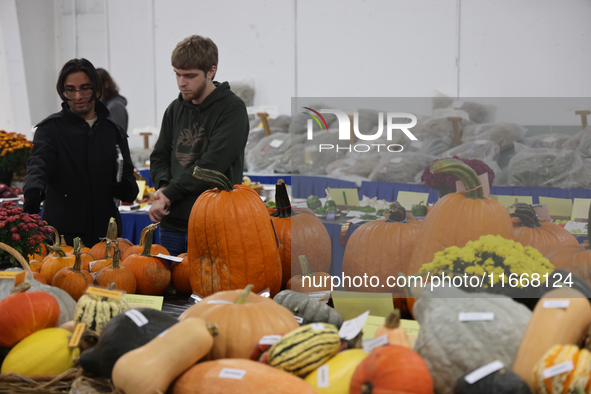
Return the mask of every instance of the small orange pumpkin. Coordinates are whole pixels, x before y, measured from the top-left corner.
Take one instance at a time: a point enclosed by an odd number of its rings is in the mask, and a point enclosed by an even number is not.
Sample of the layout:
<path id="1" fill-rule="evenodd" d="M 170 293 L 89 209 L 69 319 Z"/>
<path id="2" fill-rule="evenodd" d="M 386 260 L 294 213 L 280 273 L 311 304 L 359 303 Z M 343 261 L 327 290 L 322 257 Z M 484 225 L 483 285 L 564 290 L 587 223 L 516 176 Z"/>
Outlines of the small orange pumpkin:
<path id="1" fill-rule="evenodd" d="M 139 244 L 135 245 L 129 247 L 123 252 L 121 260 L 125 260 L 129 255 L 134 254 L 140 254 L 143 252 L 145 245 L 147 236 L 150 229 L 157 229 L 158 225 L 159 224 L 153 223 L 143 229 L 140 235 Z M 169 251 L 163 246 L 158 244 L 152 244 L 152 254 L 155 255 L 162 254 L 166 255 L 170 255 Z"/>
<path id="2" fill-rule="evenodd" d="M 111 218 L 108 227 L 107 231 L 106 238 L 113 241 L 118 242 L 120 250 L 124 253 L 131 245 L 124 241 L 117 238 L 118 233 L 118 229 L 117 224 L 115 218 Z M 94 256 L 95 260 L 102 259 L 105 255 L 107 251 L 107 244 L 105 240 L 96 244 L 91 248 L 90 253 Z"/>
<path id="3" fill-rule="evenodd" d="M 120 266 L 119 261 L 119 257 L 121 254 L 117 242 L 112 242 L 113 252 L 112 265 L 103 267 L 97 274 L 94 283 L 103 287 L 108 287 L 114 283 L 114 288 L 125 291 L 129 294 L 135 294 L 137 286 L 137 282 L 134 273 L 129 268 Z"/>
<path id="4" fill-rule="evenodd" d="M 302 274 L 292 277 L 287 284 L 287 289 L 289 289 L 298 292 L 311 292 L 331 290 L 332 284 L 330 274 L 323 272 L 315 273 L 311 271 L 308 260 L 304 255 L 298 257 L 299 258 Z"/>
<path id="5" fill-rule="evenodd" d="M 383 335 L 387 335 L 388 343 L 392 345 L 397 345 L 405 347 L 412 349 L 409 339 L 406 332 L 400 324 L 400 309 L 394 309 L 387 317 L 385 323 L 377 328 L 377 329 L 373 338 L 377 338 Z"/>
<path id="6" fill-rule="evenodd" d="M 80 239 L 81 238 L 77 237 L 74 240 L 74 248 L 75 262 L 73 266 L 64 267 L 57 272 L 53 278 L 52 283 L 53 286 L 60 288 L 65 291 L 76 301 L 83 295 L 88 285 L 93 284 L 93 279 L 89 271 L 81 269 L 81 262 L 80 253 L 81 255 Z"/>
<path id="7" fill-rule="evenodd" d="M 65 252 L 57 245 L 53 247 L 48 246 L 50 253 L 46 258 L 40 270 L 40 274 L 45 277 L 47 284 L 51 285 L 54 277 L 62 268 L 71 267 L 74 265 L 76 259 L 72 256 L 67 256 Z"/>
<path id="8" fill-rule="evenodd" d="M 173 262 L 171 266 L 172 278 L 172 284 L 175 289 L 180 293 L 185 294 L 191 294 L 192 290 L 190 282 L 190 270 L 188 260 L 188 253 L 184 253 L 178 256 L 184 259 L 180 262 Z"/>

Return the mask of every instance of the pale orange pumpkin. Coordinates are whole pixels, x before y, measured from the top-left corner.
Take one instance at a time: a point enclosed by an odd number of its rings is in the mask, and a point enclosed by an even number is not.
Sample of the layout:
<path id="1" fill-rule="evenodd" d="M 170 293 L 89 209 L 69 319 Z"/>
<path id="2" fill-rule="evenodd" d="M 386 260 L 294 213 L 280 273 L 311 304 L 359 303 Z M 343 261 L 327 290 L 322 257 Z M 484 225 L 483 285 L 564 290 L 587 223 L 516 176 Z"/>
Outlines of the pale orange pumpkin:
<path id="1" fill-rule="evenodd" d="M 536 248 L 541 254 L 545 256 L 550 252 L 555 249 L 562 246 L 578 246 L 579 244 L 576 238 L 568 231 L 559 225 L 551 222 L 540 222 L 532 205 L 524 203 L 516 203 L 507 208 L 509 213 L 512 218 L 518 218 L 518 223 L 514 223 L 515 233 L 515 241 L 520 243 L 524 246 L 530 246 Z"/>
<path id="2" fill-rule="evenodd" d="M 93 284 L 93 279 L 89 271 L 81 269 L 81 260 L 80 255 L 81 253 L 80 238 L 76 237 L 74 240 L 74 248 L 75 262 L 72 267 L 65 267 L 59 270 L 52 279 L 52 285 L 66 291 L 76 302 L 83 295 L 88 285 Z"/>
<path id="3" fill-rule="evenodd" d="M 137 282 L 136 293 L 146 295 L 163 295 L 171 281 L 171 272 L 169 266 L 160 259 L 151 256 L 151 247 L 154 229 L 150 229 L 142 255 L 133 254 L 127 257 L 120 265 L 128 268 L 133 272 Z"/>
<path id="4" fill-rule="evenodd" d="M 72 256 L 67 256 L 65 252 L 57 245 L 53 247 L 47 246 L 51 253 L 47 256 L 40 270 L 40 274 L 45 277 L 47 284 L 52 285 L 53 279 L 57 272 L 63 268 L 75 266 L 74 265 L 76 258 Z"/>
<path id="5" fill-rule="evenodd" d="M 175 289 L 180 293 L 185 294 L 191 294 L 192 290 L 190 282 L 190 269 L 188 261 L 188 253 L 184 253 L 178 256 L 184 259 L 180 262 L 173 262 L 171 266 L 172 278 L 172 284 Z"/>
<path id="6" fill-rule="evenodd" d="M 299 256 L 299 260 L 301 268 L 302 274 L 292 277 L 287 284 L 287 289 L 299 292 L 313 292 L 331 290 L 332 286 L 331 276 L 327 273 L 323 272 L 313 272 L 310 268 L 309 263 L 306 256 Z"/>
<path id="7" fill-rule="evenodd" d="M 200 302 L 190 307 L 179 317 L 180 321 L 188 317 L 199 317 L 208 322 L 217 323 L 219 328 L 219 334 L 214 339 L 214 345 L 206 359 L 235 358 L 249 358 L 255 347 L 263 336 L 285 334 L 299 327 L 294 315 L 286 308 L 280 305 L 271 299 L 259 296 L 251 292 L 252 284 L 243 289 L 219 292 L 205 298 Z"/>
<path id="8" fill-rule="evenodd" d="M 189 218 L 188 235 L 188 251 L 190 270 L 190 279 L 193 292 L 206 296 L 219 291 L 240 288 L 253 284 L 256 292 L 269 288 L 272 297 L 280 291 L 282 275 L 277 237 L 265 206 L 260 197 L 253 189 L 245 185 L 234 185 L 222 174 L 216 171 L 195 167 L 193 176 L 200 181 L 217 187 L 202 193 L 194 204 Z"/>
<path id="9" fill-rule="evenodd" d="M 474 170 L 464 163 L 456 159 L 442 159 L 431 163 L 431 173 L 435 174 L 445 172 L 457 176 L 468 191 L 464 192 L 449 193 L 437 202 L 425 218 L 422 228 L 417 237 L 414 250 L 410 260 L 409 270 L 410 274 L 417 274 L 423 265 L 432 261 L 435 253 L 451 246 L 464 247 L 468 241 L 476 241 L 483 235 L 491 234 L 500 236 L 506 239 L 514 240 L 514 231 L 511 219 L 508 212 L 502 204 L 483 195 L 482 186 Z"/>
<path id="10" fill-rule="evenodd" d="M 331 267 L 332 250 L 331 241 L 328 232 L 320 219 L 313 214 L 301 213 L 292 210 L 284 180 L 278 180 L 276 187 L 276 212 L 271 215 L 280 245 L 279 251 L 282 265 L 282 288 L 286 288 L 287 284 L 291 277 L 303 274 L 299 261 L 299 256 L 305 255 L 309 262 L 309 266 L 312 272 L 327 273 Z"/>

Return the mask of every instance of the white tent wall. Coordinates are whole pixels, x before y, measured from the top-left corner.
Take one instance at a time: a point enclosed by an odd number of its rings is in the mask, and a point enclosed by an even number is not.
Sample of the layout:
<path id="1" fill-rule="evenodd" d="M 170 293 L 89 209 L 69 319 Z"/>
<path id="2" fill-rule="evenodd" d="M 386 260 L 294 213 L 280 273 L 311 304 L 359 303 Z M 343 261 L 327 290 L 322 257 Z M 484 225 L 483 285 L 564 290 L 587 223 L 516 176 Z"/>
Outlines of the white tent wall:
<path id="1" fill-rule="evenodd" d="M 387 96 L 410 97 L 431 96 L 436 89 L 451 96 L 474 97 L 591 97 L 591 81 L 587 76 L 591 63 L 591 3 L 586 0 L 571 0 L 567 3 L 548 0 L 498 0 L 494 2 L 458 0 L 418 0 L 316 1 L 222 0 L 215 2 L 184 0 L 0 0 L 3 9 L 10 4 L 18 13 L 18 22 L 4 24 L 5 14 L 0 19 L 4 45 L 21 41 L 22 51 L 21 71 L 8 67 L 6 51 L 0 51 L 0 82 L 10 80 L 11 93 L 20 73 L 25 76 L 29 101 L 0 92 L 0 127 L 28 133 L 30 126 L 60 107 L 54 87 L 58 72 L 65 61 L 74 57 L 86 57 L 97 67 L 107 68 L 120 87 L 120 92 L 128 99 L 130 146 L 141 147 L 143 139 L 132 130 L 149 126 L 158 128 L 165 109 L 178 93 L 170 64 L 170 54 L 177 42 L 191 34 L 207 35 L 217 43 L 220 53 L 217 81 L 252 80 L 255 90 L 255 105 L 276 105 L 281 113 L 290 114 L 290 97 L 383 97 Z M 29 122 L 6 123 L 29 116 Z"/>

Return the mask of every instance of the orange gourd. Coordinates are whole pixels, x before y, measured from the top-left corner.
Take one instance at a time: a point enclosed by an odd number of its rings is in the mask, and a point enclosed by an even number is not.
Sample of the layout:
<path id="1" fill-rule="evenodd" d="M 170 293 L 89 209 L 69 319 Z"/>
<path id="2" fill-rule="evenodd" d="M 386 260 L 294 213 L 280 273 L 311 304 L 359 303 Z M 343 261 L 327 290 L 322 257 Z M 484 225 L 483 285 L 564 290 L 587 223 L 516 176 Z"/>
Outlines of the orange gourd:
<path id="1" fill-rule="evenodd" d="M 361 363 L 354 372 L 351 382 L 349 394 L 432 394 L 434 389 L 432 378 L 428 367 L 421 357 L 411 349 L 395 345 L 386 345 L 373 350 Z"/>
<path id="2" fill-rule="evenodd" d="M 234 185 L 222 174 L 216 171 L 195 167 L 193 175 L 198 181 L 217 187 L 202 193 L 195 203 L 189 217 L 188 236 L 188 252 L 190 268 L 190 279 L 193 292 L 205 296 L 224 290 L 243 288 L 253 283 L 255 293 L 269 288 L 272 297 L 280 291 L 282 277 L 281 262 L 278 250 L 278 241 L 264 203 L 256 191 L 245 185 Z"/>
<path id="3" fill-rule="evenodd" d="M 520 243 L 524 246 L 530 246 L 539 250 L 541 254 L 545 256 L 550 252 L 555 249 L 562 246 L 579 246 L 577 239 L 571 233 L 555 223 L 549 222 L 540 222 L 532 205 L 524 203 L 517 203 L 507 208 L 511 217 L 519 219 L 518 223 L 514 223 L 515 235 L 515 241 Z"/>
<path id="4" fill-rule="evenodd" d="M 53 278 L 52 283 L 53 286 L 60 288 L 65 291 L 76 301 L 83 295 L 88 285 L 93 284 L 93 279 L 89 271 L 81 269 L 81 262 L 80 253 L 81 255 L 80 238 L 74 238 L 74 248 L 75 262 L 73 266 L 64 267 L 57 272 Z"/>
<path id="5" fill-rule="evenodd" d="M 55 297 L 48 293 L 41 291 L 27 291 L 30 287 L 29 283 L 25 282 L 16 287 L 8 296 L 0 300 L 0 347 L 10 348 L 26 337 L 33 333 L 42 329 L 56 327 L 59 321 L 60 315 L 60 307 Z"/>
<path id="6" fill-rule="evenodd" d="M 292 210 L 285 183 L 280 179 L 276 186 L 276 212 L 271 215 L 275 229 L 281 245 L 279 249 L 282 267 L 282 288 L 286 288 L 288 281 L 294 276 L 301 275 L 302 271 L 298 256 L 305 255 L 309 262 L 309 266 L 312 272 L 328 272 L 331 266 L 332 250 L 330 237 L 322 222 L 314 214 L 300 213 Z"/>
<path id="7" fill-rule="evenodd" d="M 57 245 L 53 247 L 47 246 L 51 253 L 48 255 L 41 268 L 40 273 L 46 280 L 47 284 L 51 285 L 54 277 L 62 268 L 71 267 L 74 265 L 76 259 L 72 256 L 67 256 L 65 252 Z"/>
<path id="8" fill-rule="evenodd" d="M 299 327 L 294 315 L 287 309 L 269 298 L 259 296 L 251 292 L 252 284 L 241 290 L 222 291 L 205 298 L 200 302 L 190 307 L 179 317 L 181 321 L 189 317 L 198 317 L 208 322 L 218 324 L 219 333 L 214 339 L 214 345 L 206 359 L 235 358 L 249 358 L 255 347 L 263 336 L 285 334 Z"/>
<path id="9" fill-rule="evenodd" d="M 437 202 L 425 218 L 422 228 L 417 237 L 410 261 L 409 271 L 412 275 L 418 273 L 422 265 L 432 261 L 435 253 L 451 246 L 463 247 L 469 241 L 476 241 L 483 235 L 499 235 L 506 239 L 514 239 L 514 232 L 512 222 L 508 212 L 502 204 L 483 195 L 481 184 L 474 170 L 464 163 L 456 159 L 443 159 L 431 163 L 431 172 L 435 174 L 445 172 L 455 175 L 465 185 L 467 192 L 449 193 Z"/>
<path id="10" fill-rule="evenodd" d="M 146 295 L 163 295 L 171 281 L 171 272 L 169 266 L 160 259 L 151 256 L 151 247 L 154 229 L 150 229 L 142 255 L 131 254 L 120 265 L 128 268 L 133 272 L 137 282 L 136 293 Z"/>
<path id="11" fill-rule="evenodd" d="M 36 260 L 30 260 L 29 263 L 29 267 L 30 267 L 32 272 L 39 273 L 43 264 L 43 262 Z"/>
<path id="12" fill-rule="evenodd" d="M 389 277 L 397 277 L 400 272 L 407 276 L 411 274 L 410 261 L 418 235 L 422 228 L 422 221 L 407 219 L 406 209 L 396 201 L 389 206 L 389 215 L 387 219 L 376 220 L 363 224 L 352 233 L 348 240 L 343 259 L 343 271 L 350 277 L 367 275 L 368 279 L 374 276 L 379 277 L 379 284 L 386 285 Z M 395 307 L 400 309 L 406 315 L 408 311 L 404 293 L 401 289 L 394 287 L 388 289 L 393 295 Z M 347 291 L 384 292 L 384 287 L 372 287 L 369 280 L 364 288 L 354 287 L 352 283 L 344 282 Z"/>
<path id="13" fill-rule="evenodd" d="M 135 294 L 137 286 L 137 282 L 134 273 L 129 268 L 120 266 L 119 257 L 121 254 L 117 242 L 112 242 L 113 252 L 112 265 L 106 266 L 99 270 L 95 278 L 94 283 L 100 286 L 108 288 L 111 284 L 114 284 L 114 289 L 123 290 L 127 292 L 127 294 Z"/>
<path id="14" fill-rule="evenodd" d="M 331 290 L 332 283 L 331 281 L 331 277 L 328 273 L 322 272 L 313 272 L 310 268 L 309 263 L 306 256 L 299 256 L 299 260 L 301 268 L 302 274 L 292 277 L 287 283 L 287 289 L 299 292 L 311 292 Z"/>
<path id="15" fill-rule="evenodd" d="M 191 294 L 192 290 L 190 280 L 190 270 L 187 253 L 184 253 L 178 256 L 183 258 L 182 262 L 173 262 L 171 266 L 172 278 L 172 284 L 175 289 L 180 293 L 185 294 Z"/>
<path id="16" fill-rule="evenodd" d="M 377 338 L 383 335 L 387 335 L 388 343 L 392 345 L 397 345 L 405 347 L 412 349 L 409 339 L 406 332 L 400 324 L 400 310 L 395 308 L 387 317 L 385 323 L 377 328 L 373 338 Z"/>
<path id="17" fill-rule="evenodd" d="M 145 246 L 147 236 L 150 229 L 157 229 L 158 225 L 154 223 L 145 227 L 142 231 L 140 235 L 139 244 L 128 247 L 122 254 L 121 260 L 125 260 L 129 255 L 134 254 L 141 254 Z M 156 244 L 152 244 L 152 254 L 155 255 L 162 254 L 166 255 L 170 255 L 169 251 L 165 247 L 161 245 Z"/>

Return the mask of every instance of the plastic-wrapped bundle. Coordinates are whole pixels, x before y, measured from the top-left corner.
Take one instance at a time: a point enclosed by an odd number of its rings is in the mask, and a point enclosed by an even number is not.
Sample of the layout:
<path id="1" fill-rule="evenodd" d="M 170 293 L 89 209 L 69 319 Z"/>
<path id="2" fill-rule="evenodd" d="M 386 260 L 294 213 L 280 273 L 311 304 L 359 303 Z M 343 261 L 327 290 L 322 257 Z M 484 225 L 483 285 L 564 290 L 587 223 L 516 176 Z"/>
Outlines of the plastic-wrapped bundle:
<path id="1" fill-rule="evenodd" d="M 576 150 L 584 158 L 591 158 L 591 126 L 586 128 L 575 135 L 571 137 L 564 143 L 563 148 L 568 149 Z"/>
<path id="2" fill-rule="evenodd" d="M 312 140 L 306 140 L 301 144 L 292 148 L 292 169 L 297 171 L 303 175 L 325 175 L 327 165 L 339 159 L 344 158 L 348 150 L 342 149 L 336 150 L 337 145 L 349 147 L 349 141 L 345 141 L 339 140 L 339 133 L 333 129 L 332 130 L 315 133 Z M 319 151 L 319 144 L 333 145 L 334 149 L 325 149 Z"/>
<path id="3" fill-rule="evenodd" d="M 413 133 L 418 133 L 438 136 L 444 138 L 448 138 L 454 141 L 454 131 L 452 122 L 447 119 L 448 116 L 435 116 L 437 117 L 425 118 L 417 121 L 417 126 L 412 129 Z M 466 127 L 474 123 L 463 118 L 459 122 L 460 133 Z"/>
<path id="4" fill-rule="evenodd" d="M 409 183 L 414 183 L 417 173 L 421 173 L 424 169 L 431 161 L 436 160 L 434 156 L 417 153 L 402 153 L 391 154 L 382 158 L 369 176 L 371 181 L 380 182 Z"/>
<path id="5" fill-rule="evenodd" d="M 449 108 L 453 108 L 460 109 L 468 114 L 471 121 L 477 123 L 482 123 L 493 122 L 496 112 L 496 108 L 493 106 L 470 101 L 466 101 L 445 96 L 432 98 L 432 106 L 433 110 Z"/>
<path id="6" fill-rule="evenodd" d="M 501 150 L 512 148 L 515 141 L 521 141 L 524 137 L 528 129 L 516 124 L 504 123 L 488 123 L 486 124 L 482 124 L 466 126 L 462 131 L 462 142 L 468 142 L 476 140 L 488 140 L 493 141 L 499 145 Z"/>
<path id="7" fill-rule="evenodd" d="M 553 133 L 549 134 L 545 134 L 525 138 L 524 142 L 527 147 L 534 148 L 545 148 L 558 149 L 562 148 L 566 141 L 570 138 L 568 135 Z"/>
<path id="8" fill-rule="evenodd" d="M 307 123 L 309 119 L 312 120 L 312 126 L 314 132 L 321 131 L 321 128 L 315 120 L 309 115 L 303 112 L 312 113 L 315 117 L 314 113 L 303 108 L 297 108 L 298 112 L 292 115 L 291 120 L 289 127 L 289 133 L 293 135 L 294 134 L 303 134 L 307 133 Z M 329 129 L 333 123 L 338 124 L 336 115 L 326 113 L 328 114 L 321 114 L 327 123 Z M 317 112 L 321 109 L 326 109 L 331 108 L 325 104 L 313 104 L 307 107 L 315 109 Z M 326 131 L 326 128 L 324 124 L 322 124 L 322 130 Z"/>
<path id="9" fill-rule="evenodd" d="M 416 141 L 406 140 L 403 145 L 405 154 L 414 152 L 426 154 L 427 155 L 438 156 L 443 153 L 454 147 L 454 143 L 451 138 L 421 133 L 415 135 L 418 140 Z"/>
<path id="10" fill-rule="evenodd" d="M 580 188 L 591 189 L 591 159 L 583 159 L 582 162 L 583 163 L 581 169 L 573 172 L 562 182 L 556 187 L 567 188 Z"/>
<path id="11" fill-rule="evenodd" d="M 284 153 L 290 149 L 291 145 L 291 137 L 289 134 L 281 133 L 276 133 L 266 137 L 262 138 L 256 146 L 250 150 L 246 156 L 246 160 L 248 171 L 252 173 L 271 173 L 276 162 Z"/>
<path id="12" fill-rule="evenodd" d="M 580 170 L 583 165 L 582 157 L 577 153 L 570 150 L 541 148 L 537 149 L 527 148 L 521 150 L 509 161 L 508 168 L 508 184 L 511 186 L 534 186 L 557 187 L 573 173 Z"/>
<path id="13" fill-rule="evenodd" d="M 261 119 L 258 117 L 250 122 L 251 126 L 248 139 L 245 149 L 245 157 L 249 151 L 255 147 L 261 139 L 265 137 L 265 133 L 263 127 L 258 127 L 261 123 Z M 288 133 L 289 126 L 291 119 L 291 117 L 287 115 L 281 115 L 276 118 L 272 119 L 268 119 L 268 123 L 271 134 L 282 133 Z"/>
<path id="14" fill-rule="evenodd" d="M 230 88 L 238 97 L 242 99 L 247 106 L 254 106 L 254 98 L 255 94 L 254 83 L 252 79 L 247 80 L 239 81 L 230 83 Z"/>
<path id="15" fill-rule="evenodd" d="M 299 152 L 300 156 L 304 156 L 304 143 L 306 139 L 306 135 L 300 134 L 302 135 L 291 135 L 291 148 L 285 152 L 278 158 L 274 166 L 274 173 L 297 173 L 297 170 L 293 168 L 292 163 L 292 158 L 295 152 L 295 156 L 297 157 Z"/>
<path id="16" fill-rule="evenodd" d="M 352 152 L 347 154 L 346 158 L 337 160 L 329 164 L 326 168 L 326 172 L 329 176 L 336 177 L 343 175 L 355 175 L 363 177 L 368 177 L 380 160 L 380 155 L 369 152 L 365 153 Z"/>
<path id="17" fill-rule="evenodd" d="M 441 157 L 449 157 L 456 156 L 468 159 L 478 159 L 488 163 L 488 162 L 492 161 L 496 162 L 498 160 L 500 152 L 500 148 L 498 144 L 492 141 L 486 140 L 475 140 L 473 141 L 464 143 L 453 148 L 444 153 Z"/>

